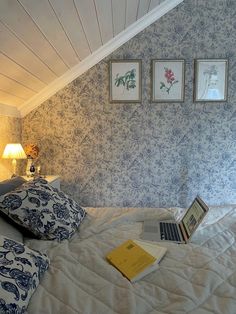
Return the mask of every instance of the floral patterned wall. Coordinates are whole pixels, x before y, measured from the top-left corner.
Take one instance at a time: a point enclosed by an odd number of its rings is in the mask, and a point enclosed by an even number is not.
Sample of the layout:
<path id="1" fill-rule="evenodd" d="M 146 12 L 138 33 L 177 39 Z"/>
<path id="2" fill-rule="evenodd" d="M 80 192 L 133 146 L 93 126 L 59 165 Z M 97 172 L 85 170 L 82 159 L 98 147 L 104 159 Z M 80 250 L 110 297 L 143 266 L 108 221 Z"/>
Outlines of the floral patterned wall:
<path id="1" fill-rule="evenodd" d="M 9 143 L 20 143 L 21 141 L 21 120 L 22 119 L 3 116 L 0 115 L 0 157 L 1 157 L 4 150 L 6 144 Z M 11 177 L 12 173 L 12 165 L 10 160 L 8 160 L 0 159 L 0 181 L 8 178 Z"/>
<path id="2" fill-rule="evenodd" d="M 39 160 L 44 173 L 61 175 L 63 189 L 82 204 L 89 206 L 131 206 L 136 207 L 187 206 L 196 194 L 200 194 L 207 203 L 212 204 L 235 203 L 236 199 L 236 48 L 236 0 L 187 0 L 156 22 L 52 97 L 23 119 L 23 139 L 25 143 L 32 142 L 38 144 L 41 150 Z M 227 103 L 193 103 L 193 62 L 195 58 L 229 58 L 229 76 L 228 99 Z M 186 59 L 185 99 L 184 103 L 164 103 L 158 104 L 150 102 L 150 66 L 152 58 L 161 59 Z M 143 100 L 141 104 L 109 104 L 108 81 L 109 83 L 108 64 L 110 59 L 142 59 L 142 94 Z"/>

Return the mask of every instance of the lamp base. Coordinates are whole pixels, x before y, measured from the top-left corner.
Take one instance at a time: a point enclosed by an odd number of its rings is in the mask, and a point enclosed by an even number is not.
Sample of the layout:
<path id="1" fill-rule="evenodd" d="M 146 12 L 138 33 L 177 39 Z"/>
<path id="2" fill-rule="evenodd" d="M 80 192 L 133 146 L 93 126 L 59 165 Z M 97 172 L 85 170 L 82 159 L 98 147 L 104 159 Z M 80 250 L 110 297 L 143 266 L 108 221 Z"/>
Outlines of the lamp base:
<path id="1" fill-rule="evenodd" d="M 16 176 L 16 159 L 13 159 L 12 162 L 13 171 L 13 175 L 11 176 Z"/>

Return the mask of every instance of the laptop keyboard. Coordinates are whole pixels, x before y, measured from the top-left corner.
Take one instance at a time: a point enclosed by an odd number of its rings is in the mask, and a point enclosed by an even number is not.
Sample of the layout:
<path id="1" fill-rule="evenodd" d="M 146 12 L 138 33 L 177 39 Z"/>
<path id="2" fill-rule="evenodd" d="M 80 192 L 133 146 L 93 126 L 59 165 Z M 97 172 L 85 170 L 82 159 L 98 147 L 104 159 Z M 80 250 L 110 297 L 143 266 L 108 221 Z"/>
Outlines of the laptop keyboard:
<path id="1" fill-rule="evenodd" d="M 178 230 L 177 225 L 174 223 L 170 223 L 160 222 L 160 229 L 161 239 L 164 240 L 177 241 L 181 241 Z"/>

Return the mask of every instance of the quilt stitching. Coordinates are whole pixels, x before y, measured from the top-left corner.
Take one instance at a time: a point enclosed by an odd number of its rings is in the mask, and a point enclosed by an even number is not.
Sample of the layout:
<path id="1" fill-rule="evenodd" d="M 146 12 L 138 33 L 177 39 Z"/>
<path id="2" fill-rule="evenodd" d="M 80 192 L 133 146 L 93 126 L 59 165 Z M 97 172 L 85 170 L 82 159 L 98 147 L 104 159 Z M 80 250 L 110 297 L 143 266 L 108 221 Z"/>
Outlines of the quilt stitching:
<path id="1" fill-rule="evenodd" d="M 217 296 L 217 295 L 213 293 L 223 284 L 227 281 L 228 281 L 229 278 L 234 274 L 235 274 L 235 271 L 233 271 L 229 276 L 216 287 L 215 288 L 211 294 L 212 295 L 208 295 L 208 296 L 203 302 L 198 305 L 198 309 L 200 305 L 201 306 L 213 295 Z M 193 309 L 194 310 L 197 308 Z M 224 296 L 223 298 L 225 298 Z M 230 299 L 232 299 L 231 297 Z"/>
<path id="2" fill-rule="evenodd" d="M 175 257 L 175 250 L 172 254 L 167 254 L 165 258 L 167 263 L 163 262 L 160 267 L 160 271 L 169 272 L 169 279 L 167 277 L 168 286 L 163 280 L 157 283 L 156 278 L 150 275 L 141 281 L 136 283 L 131 286 L 122 286 L 123 281 L 117 280 L 117 275 L 113 275 L 109 270 L 105 270 L 104 252 L 111 247 L 112 243 L 125 240 L 125 235 L 137 235 L 140 230 L 140 225 L 132 219 L 126 221 L 123 216 L 119 221 L 119 214 L 123 215 L 125 213 L 118 210 L 118 214 L 109 214 L 107 209 L 105 217 L 102 217 L 102 212 L 100 208 L 101 218 L 90 221 L 90 225 L 83 230 L 83 224 L 80 230 L 80 238 L 76 237 L 66 244 L 70 253 L 71 263 L 75 262 L 90 279 L 90 283 L 102 280 L 101 285 L 104 289 L 104 293 L 99 295 L 103 297 L 97 301 L 98 307 L 107 307 L 107 312 L 123 314 L 130 314 L 129 301 L 123 313 L 118 306 L 114 310 L 107 302 L 105 292 L 114 289 L 114 297 L 119 297 L 119 289 L 127 289 L 127 295 L 130 299 L 131 304 L 141 304 L 142 311 L 138 308 L 135 314 L 140 313 L 144 314 L 151 313 L 167 314 L 171 313 L 171 302 L 178 302 L 180 299 L 184 307 L 186 301 L 186 313 L 196 313 L 196 309 L 204 309 L 209 313 L 207 305 L 211 298 L 215 297 L 220 300 L 223 300 L 224 285 L 230 285 L 234 287 L 234 278 L 232 277 L 232 285 L 229 281 L 231 277 L 235 275 L 234 267 L 229 258 L 236 258 L 235 249 L 235 240 L 233 235 L 230 242 L 226 247 L 218 246 L 217 242 L 228 233 L 233 234 L 234 225 L 230 220 L 231 215 L 235 216 L 233 211 L 211 224 L 212 228 L 207 229 L 208 225 L 204 228 L 207 235 L 207 239 L 199 245 L 193 242 L 186 246 L 178 248 L 184 252 Z M 51 265 L 56 271 L 60 271 L 69 281 L 73 281 L 76 287 L 82 291 L 96 303 L 97 298 L 96 291 L 92 293 L 86 288 L 86 277 L 83 276 L 82 286 L 73 278 L 73 272 L 64 273 L 60 265 L 53 265 L 58 261 L 51 257 Z M 91 264 L 87 264 L 86 260 L 83 256 L 83 261 L 80 257 L 80 251 L 76 251 L 78 246 L 88 254 L 97 249 L 94 261 L 98 258 L 98 266 L 101 262 L 104 267 L 98 268 Z M 200 280 L 194 280 L 200 271 L 212 272 L 210 278 L 213 283 L 204 287 L 204 273 L 201 274 Z M 63 251 L 63 246 L 57 246 L 52 254 L 60 254 L 61 248 L 63 253 L 61 258 L 65 260 L 66 256 Z M 188 281 L 196 291 L 192 294 L 186 290 L 185 285 Z M 174 266 L 181 262 L 181 256 L 187 257 L 183 265 L 174 271 Z M 225 276 L 221 272 L 221 268 L 217 269 L 217 265 L 225 270 L 229 265 L 229 273 Z M 163 303 L 154 292 L 158 289 L 163 296 Z M 194 255 L 198 256 L 198 265 L 194 265 Z M 201 288 L 205 288 L 205 292 L 200 294 L 200 298 L 198 300 L 198 293 L 201 292 Z M 183 272 L 185 267 L 191 267 L 190 272 Z M 140 211 L 132 211 L 133 216 L 139 215 Z M 170 282 L 172 278 L 175 284 L 173 291 Z M 215 223 L 218 227 L 215 231 L 214 227 Z M 148 299 L 144 295 L 149 292 Z M 234 300 L 229 295 L 228 300 Z M 200 253 L 203 247 L 205 252 Z M 177 310 L 173 313 L 182 313 Z M 169 245 L 169 251 L 173 247 Z M 41 283 L 45 286 L 45 280 Z M 100 244 L 96 248 L 96 243 Z M 63 299 L 59 301 L 64 303 Z M 230 225 L 229 230 L 226 228 Z M 217 274 L 217 278 L 213 273 Z"/>
<path id="3" fill-rule="evenodd" d="M 85 290 L 80 286 L 79 286 L 77 282 L 73 281 L 74 284 L 77 285 L 79 289 L 80 289 L 87 294 L 87 295 L 92 296 L 95 298 L 95 296 L 94 296 L 87 291 Z M 59 268 L 58 268 L 53 265 L 52 266 L 52 267 L 62 272 L 64 276 L 65 276 L 70 280 L 72 280 L 72 278 L 71 278 L 66 274 Z M 115 312 L 111 307 L 100 300 L 97 300 L 107 307 L 116 313 L 119 314 L 119 312 Z M 80 264 L 81 267 L 81 265 L 83 266 L 85 265 Z M 102 278 L 104 279 L 103 276 Z"/>

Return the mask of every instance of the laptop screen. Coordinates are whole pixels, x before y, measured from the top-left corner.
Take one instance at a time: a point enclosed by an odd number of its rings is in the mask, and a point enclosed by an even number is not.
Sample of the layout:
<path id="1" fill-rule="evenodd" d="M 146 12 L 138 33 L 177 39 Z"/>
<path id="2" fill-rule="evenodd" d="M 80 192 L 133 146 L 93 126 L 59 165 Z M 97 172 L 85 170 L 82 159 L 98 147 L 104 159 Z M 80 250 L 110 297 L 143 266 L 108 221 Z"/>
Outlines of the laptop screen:
<path id="1" fill-rule="evenodd" d="M 204 207 L 198 200 L 198 198 L 195 198 L 195 199 L 187 211 L 185 215 L 182 220 L 182 223 L 188 236 L 189 237 L 199 224 L 203 218 L 204 215 L 207 210 Z"/>

